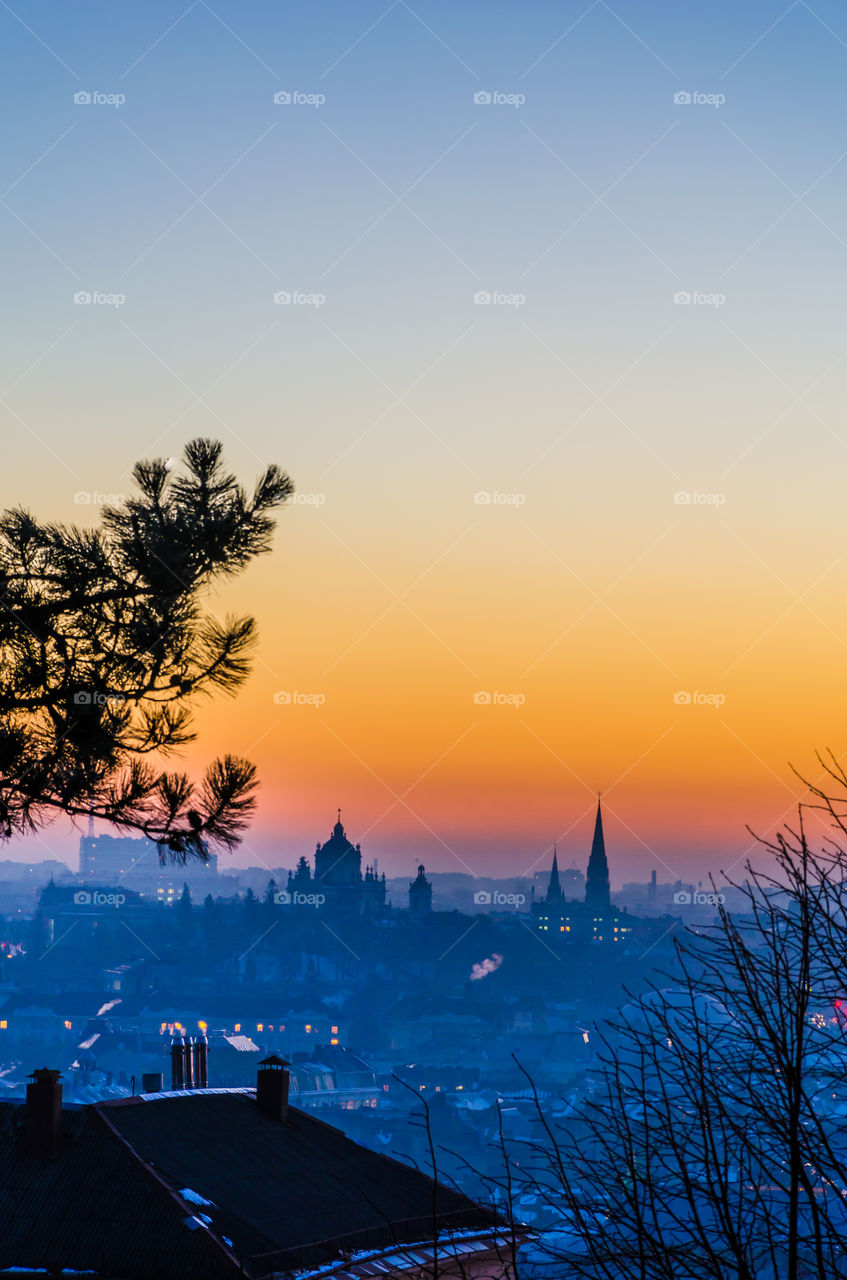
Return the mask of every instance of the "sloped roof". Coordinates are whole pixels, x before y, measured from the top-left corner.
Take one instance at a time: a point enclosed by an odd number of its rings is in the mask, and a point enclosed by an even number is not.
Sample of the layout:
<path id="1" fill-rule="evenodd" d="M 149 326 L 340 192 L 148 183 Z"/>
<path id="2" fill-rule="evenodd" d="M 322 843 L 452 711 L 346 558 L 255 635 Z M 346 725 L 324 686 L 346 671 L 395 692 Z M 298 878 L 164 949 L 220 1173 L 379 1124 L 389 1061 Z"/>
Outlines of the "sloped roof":
<path id="1" fill-rule="evenodd" d="M 415 1170 L 352 1142 L 340 1131 L 307 1113 L 291 1108 L 284 1123 L 274 1120 L 259 1109 L 251 1092 L 215 1090 L 122 1099 L 63 1113 L 63 1148 L 54 1161 L 26 1157 L 19 1139 L 24 1108 L 0 1103 L 0 1267 L 68 1267 L 147 1280 L 233 1277 L 238 1259 L 250 1259 L 247 1273 L 259 1276 L 337 1258 L 340 1237 L 347 1237 L 347 1247 L 368 1247 L 422 1237 L 432 1219 L 432 1182 Z M 457 1226 L 486 1228 L 493 1222 L 489 1213 L 449 1188 L 440 1188 L 438 1212 Z M 212 1204 L 206 1209 L 179 1194 L 186 1189 Z M 197 1221 L 201 1212 L 211 1219 L 206 1226 Z"/>
<path id="2" fill-rule="evenodd" d="M 145 1170 L 129 1149 L 111 1133 L 95 1106 L 63 1111 L 63 1149 L 56 1159 L 35 1159 L 23 1153 L 21 1138 L 25 1107 L 0 1102 L 0 1267 L 44 1268 L 57 1274 L 63 1267 L 129 1277 L 184 1276 L 188 1280 L 235 1276 L 238 1268 L 204 1228 L 191 1230 L 185 1223 L 195 1210 L 157 1181 L 154 1171 Z"/>

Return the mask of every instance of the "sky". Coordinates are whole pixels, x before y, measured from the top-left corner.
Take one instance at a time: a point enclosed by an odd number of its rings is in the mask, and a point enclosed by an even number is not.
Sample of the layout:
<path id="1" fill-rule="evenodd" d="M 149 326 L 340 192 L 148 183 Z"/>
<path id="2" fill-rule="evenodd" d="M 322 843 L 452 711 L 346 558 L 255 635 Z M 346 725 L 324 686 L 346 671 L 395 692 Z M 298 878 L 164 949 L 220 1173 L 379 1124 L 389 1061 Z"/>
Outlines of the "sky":
<path id="1" fill-rule="evenodd" d="M 253 612 L 261 634 L 254 672 L 237 699 L 202 706 L 187 764 L 195 772 L 225 750 L 255 759 L 263 782 L 259 811 L 234 864 L 289 865 L 328 836 L 339 805 L 350 836 L 391 875 L 427 868 L 516 877 L 546 865 L 555 839 L 564 865 L 587 863 L 596 793 L 602 791 L 612 881 L 698 879 L 758 856 L 747 826 L 768 834 L 790 815 L 802 790 L 789 765 L 817 778 L 816 749 L 844 749 L 847 548 L 844 542 L 847 137 L 847 14 L 832 0 L 807 3 L 440 2 L 25 4 L 0 7 L 2 341 L 0 506 L 24 505 L 42 517 L 92 525 L 106 496 L 129 492 L 131 464 L 143 456 L 178 456 L 188 438 L 215 436 L 245 481 L 273 460 L 293 475 L 299 496 L 280 517 L 274 552 L 207 602 L 212 610 Z M 60 823 L 11 855 L 75 858 L 76 835 Z"/>

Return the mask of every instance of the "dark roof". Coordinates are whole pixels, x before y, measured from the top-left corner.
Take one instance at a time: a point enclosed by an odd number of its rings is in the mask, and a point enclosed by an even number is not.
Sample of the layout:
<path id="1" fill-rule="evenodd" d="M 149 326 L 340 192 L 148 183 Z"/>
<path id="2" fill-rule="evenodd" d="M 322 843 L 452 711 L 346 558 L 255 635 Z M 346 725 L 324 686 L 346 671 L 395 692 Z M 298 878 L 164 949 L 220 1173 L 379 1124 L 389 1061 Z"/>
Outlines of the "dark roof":
<path id="1" fill-rule="evenodd" d="M 63 1146 L 55 1160 L 28 1158 L 20 1140 L 24 1107 L 0 1103 L 0 1267 L 65 1267 L 148 1280 L 179 1276 L 181 1280 L 234 1276 L 243 1258 L 249 1275 L 259 1276 L 337 1258 L 341 1236 L 347 1248 L 373 1247 L 432 1235 L 432 1181 L 415 1170 L 352 1142 L 340 1131 L 309 1114 L 292 1108 L 281 1123 L 259 1109 L 252 1094 L 244 1091 L 197 1092 L 120 1100 L 63 1112 Z M 489 1213 L 448 1188 L 439 1188 L 438 1214 L 455 1226 L 485 1228 L 493 1222 Z M 211 1223 L 192 1230 L 185 1222 L 207 1214 Z M 185 1189 L 211 1203 L 211 1207 L 180 1195 Z"/>

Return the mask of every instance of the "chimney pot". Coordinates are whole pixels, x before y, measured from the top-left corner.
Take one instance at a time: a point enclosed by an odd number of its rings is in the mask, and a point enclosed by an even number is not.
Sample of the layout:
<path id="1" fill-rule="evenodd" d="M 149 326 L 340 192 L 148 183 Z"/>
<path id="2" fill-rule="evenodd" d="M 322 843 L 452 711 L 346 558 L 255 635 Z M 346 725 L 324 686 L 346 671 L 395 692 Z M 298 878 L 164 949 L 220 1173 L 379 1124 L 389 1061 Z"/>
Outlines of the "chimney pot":
<path id="1" fill-rule="evenodd" d="M 208 1039 L 204 1031 L 195 1039 L 194 1048 L 194 1087 L 204 1089 L 208 1087 Z"/>
<path id="2" fill-rule="evenodd" d="M 62 1105 L 62 1087 L 60 1083 L 60 1072 L 45 1067 L 33 1072 L 27 1085 L 26 1104 L 26 1143 L 30 1154 L 42 1158 L 48 1158 L 57 1154 L 58 1150 Z"/>
<path id="3" fill-rule="evenodd" d="M 181 1090 L 185 1088 L 185 1046 L 181 1033 L 174 1033 L 171 1045 L 172 1090 Z"/>
<path id="4" fill-rule="evenodd" d="M 257 1103 L 261 1109 L 275 1120 L 282 1121 L 287 1120 L 290 1077 L 288 1069 L 289 1063 L 276 1055 L 272 1055 L 260 1062 L 257 1074 Z"/>
<path id="5" fill-rule="evenodd" d="M 191 1037 L 186 1035 L 184 1039 L 183 1051 L 184 1057 L 184 1089 L 192 1089 L 195 1087 L 194 1072 L 194 1043 Z"/>

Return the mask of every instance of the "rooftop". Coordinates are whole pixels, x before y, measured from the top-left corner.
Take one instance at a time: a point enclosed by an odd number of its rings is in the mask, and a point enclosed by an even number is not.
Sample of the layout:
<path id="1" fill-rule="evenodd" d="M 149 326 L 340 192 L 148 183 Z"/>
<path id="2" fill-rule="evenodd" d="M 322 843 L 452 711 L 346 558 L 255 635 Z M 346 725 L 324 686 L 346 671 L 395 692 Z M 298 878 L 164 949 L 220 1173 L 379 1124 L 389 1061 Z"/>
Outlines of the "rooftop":
<path id="1" fill-rule="evenodd" d="M 0 1267 L 70 1268 L 148 1280 L 277 1275 L 327 1265 L 362 1249 L 387 1249 L 426 1238 L 432 1233 L 433 1183 L 418 1171 L 348 1140 L 343 1133 L 311 1114 L 291 1108 L 282 1122 L 262 1111 L 252 1090 L 215 1089 L 145 1095 L 62 1111 L 59 1153 L 51 1159 L 28 1155 L 22 1138 L 26 1107 L 0 1102 Z M 490 1230 L 493 1220 L 488 1212 L 449 1188 L 438 1188 L 438 1223 L 465 1230 Z"/>

